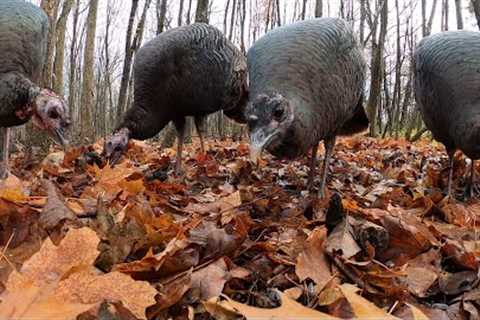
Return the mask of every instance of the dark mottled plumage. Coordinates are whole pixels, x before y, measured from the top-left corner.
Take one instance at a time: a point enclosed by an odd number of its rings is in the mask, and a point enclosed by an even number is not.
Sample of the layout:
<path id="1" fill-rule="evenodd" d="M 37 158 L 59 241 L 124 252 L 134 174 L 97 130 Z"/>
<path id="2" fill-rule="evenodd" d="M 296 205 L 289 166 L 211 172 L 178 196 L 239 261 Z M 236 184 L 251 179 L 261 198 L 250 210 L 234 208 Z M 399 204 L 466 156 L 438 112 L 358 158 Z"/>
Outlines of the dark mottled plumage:
<path id="1" fill-rule="evenodd" d="M 21 0 L 0 0 L 0 7 L 0 127 L 3 138 L 3 158 L 0 167 L 0 178 L 4 177 L 7 172 L 9 138 L 9 127 L 21 125 L 33 118 L 36 125 L 40 128 L 49 132 L 63 144 L 67 143 L 63 138 L 64 131 L 70 122 L 66 105 L 63 99 L 47 89 L 41 89 L 38 85 L 45 60 L 48 28 L 48 17 L 40 8 L 28 2 Z"/>
<path id="2" fill-rule="evenodd" d="M 227 115 L 231 116 L 241 121 L 243 107 L 246 103 L 247 97 L 247 68 L 245 56 L 215 27 L 201 23 L 189 25 L 169 30 L 161 34 L 143 46 L 137 53 L 134 68 L 134 105 L 126 114 L 117 131 L 127 127 L 129 131 L 129 138 L 138 139 L 146 139 L 154 136 L 172 120 L 180 132 L 180 142 L 186 116 L 193 116 L 199 123 L 206 115 L 223 109 Z"/>
<path id="3" fill-rule="evenodd" d="M 315 152 L 320 140 L 324 140 L 330 149 L 327 153 L 333 148 L 335 136 L 341 134 L 352 134 L 368 128 L 368 121 L 362 106 L 362 96 L 365 78 L 365 63 L 362 51 L 355 38 L 352 30 L 344 20 L 332 18 L 321 18 L 296 23 L 275 29 L 257 41 L 248 53 L 248 66 L 250 81 L 249 93 L 251 102 L 247 110 L 250 131 L 254 134 L 259 130 L 264 130 L 271 125 L 280 127 L 264 147 L 275 156 L 292 158 L 304 155 L 313 147 Z M 289 109 L 293 113 L 287 116 L 292 120 L 279 118 L 276 124 L 272 124 L 275 119 L 274 112 L 278 105 L 283 105 L 286 113 Z"/>
<path id="4" fill-rule="evenodd" d="M 415 53 L 415 96 L 426 126 L 432 133 L 435 139 L 444 144 L 450 157 L 450 168 L 452 167 L 454 152 L 459 149 L 472 159 L 480 159 L 480 33 L 471 31 L 450 31 L 437 34 L 424 38 L 419 44 Z M 451 178 L 452 170 L 450 170 L 448 193 L 451 189 Z"/>
<path id="5" fill-rule="evenodd" d="M 1 0 L 0 5 L 0 58 L 0 127 L 7 127 L 21 125 L 30 119 L 32 111 L 27 111 L 28 116 L 16 116 L 16 111 L 24 111 L 40 89 L 33 84 L 39 81 L 45 58 L 48 28 L 48 16 L 38 7 L 22 0 Z"/>

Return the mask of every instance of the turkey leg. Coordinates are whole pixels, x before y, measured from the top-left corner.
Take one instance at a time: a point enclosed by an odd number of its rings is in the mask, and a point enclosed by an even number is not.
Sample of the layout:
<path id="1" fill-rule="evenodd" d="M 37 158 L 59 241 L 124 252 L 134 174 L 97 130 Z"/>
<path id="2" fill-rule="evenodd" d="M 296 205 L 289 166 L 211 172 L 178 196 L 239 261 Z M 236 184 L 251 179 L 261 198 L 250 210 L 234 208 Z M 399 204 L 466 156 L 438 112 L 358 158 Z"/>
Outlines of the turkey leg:
<path id="1" fill-rule="evenodd" d="M 205 117 L 195 117 L 194 120 L 197 132 L 198 133 L 201 145 L 201 150 L 203 155 L 205 153 L 205 149 L 203 137 L 205 132 L 205 127 L 204 125 L 205 121 Z"/>
<path id="2" fill-rule="evenodd" d="M 475 184 L 475 160 L 471 159 L 472 161 L 471 166 L 470 170 L 471 169 L 468 186 L 467 187 L 467 194 L 466 194 L 468 198 L 472 198 L 476 196 L 474 195 L 479 193 L 479 189 L 478 185 Z"/>
<path id="3" fill-rule="evenodd" d="M 453 171 L 454 160 L 455 150 L 447 150 L 447 152 L 449 159 L 449 170 L 447 186 L 447 196 L 450 196 L 451 194 L 452 189 Z"/>
<path id="4" fill-rule="evenodd" d="M 8 177 L 8 170 L 9 150 L 9 141 L 10 129 L 6 127 L 2 127 L 0 130 L 2 134 L 3 138 L 3 154 L 2 161 L 0 165 L 0 179 L 4 179 Z"/>
<path id="5" fill-rule="evenodd" d="M 316 174 L 317 156 L 318 149 L 319 145 L 318 141 L 312 148 L 312 154 L 310 160 L 310 165 L 308 178 L 307 187 L 309 191 L 312 191 L 314 186 L 314 178 Z"/>
<path id="6" fill-rule="evenodd" d="M 175 127 L 177 131 L 177 152 L 175 169 L 175 173 L 178 177 L 182 172 L 182 158 L 183 146 L 186 130 L 186 123 L 185 118 L 180 119 L 182 120 L 178 120 L 174 121 Z"/>
<path id="7" fill-rule="evenodd" d="M 319 197 L 322 198 L 325 196 L 325 190 L 326 179 L 328 171 L 329 162 L 332 155 L 335 143 L 336 137 L 334 136 L 329 138 L 324 139 L 325 153 L 323 166 L 321 178 L 321 182 L 319 192 Z"/>

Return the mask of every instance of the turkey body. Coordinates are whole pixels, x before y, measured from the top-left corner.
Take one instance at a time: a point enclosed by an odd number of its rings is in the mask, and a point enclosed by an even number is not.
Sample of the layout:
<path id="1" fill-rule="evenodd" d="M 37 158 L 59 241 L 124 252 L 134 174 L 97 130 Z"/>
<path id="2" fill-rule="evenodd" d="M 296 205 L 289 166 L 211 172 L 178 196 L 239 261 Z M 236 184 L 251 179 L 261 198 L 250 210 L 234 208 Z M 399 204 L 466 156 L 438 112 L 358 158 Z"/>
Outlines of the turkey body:
<path id="1" fill-rule="evenodd" d="M 321 18 L 299 22 L 272 30 L 256 42 L 248 53 L 249 87 L 250 103 L 246 113 L 250 118 L 249 127 L 252 134 L 271 126 L 271 117 L 269 109 L 262 101 L 262 96 L 267 97 L 276 96 L 287 102 L 291 120 L 283 129 L 268 135 L 272 138 L 263 146 L 276 157 L 294 158 L 305 155 L 309 149 L 314 148 L 315 156 L 319 141 L 323 140 L 329 148 L 333 148 L 335 137 L 340 134 L 350 134 L 366 129 L 369 124 L 362 106 L 362 97 L 365 79 L 365 62 L 362 51 L 355 38 L 352 30 L 344 20 L 332 18 Z"/>
<path id="2" fill-rule="evenodd" d="M 415 97 L 425 123 L 427 127 L 432 133 L 435 139 L 444 144 L 450 159 L 450 172 L 448 186 L 448 194 L 451 190 L 453 156 L 456 150 L 460 150 L 473 160 L 480 158 L 480 33 L 471 31 L 449 31 L 433 35 L 423 39 L 417 47 L 414 58 L 415 64 Z M 472 181 L 474 171 L 472 161 Z"/>
<path id="3" fill-rule="evenodd" d="M 147 139 L 153 137 L 171 121 L 173 121 L 179 133 L 179 146 L 181 146 L 185 129 L 185 116 L 194 116 L 201 137 L 202 120 L 207 115 L 223 109 L 228 116 L 242 122 L 243 109 L 247 101 L 247 70 L 246 57 L 217 29 L 207 24 L 196 23 L 191 25 L 168 30 L 146 44 L 138 51 L 134 66 L 134 106 L 126 112 L 124 119 L 118 127 L 116 131 L 127 128 L 129 132 L 129 138 L 138 139 Z"/>
<path id="4" fill-rule="evenodd" d="M 41 72 L 45 58 L 47 34 L 48 30 L 48 19 L 44 12 L 38 7 L 22 0 L 1 0 L 0 5 L 0 137 L 2 141 L 2 157 L 0 165 L 0 179 L 5 178 L 8 174 L 9 140 L 10 127 L 21 125 L 29 121 L 34 112 L 33 99 L 38 93 L 39 89 L 34 83 L 40 80 Z"/>
<path id="5" fill-rule="evenodd" d="M 134 68 L 134 105 L 126 114 L 124 120 L 119 127 L 127 127 L 131 132 L 131 138 L 138 139 L 145 139 L 153 137 L 170 121 L 182 122 L 186 116 L 201 117 L 220 110 L 232 111 L 240 106 L 241 102 L 245 102 L 247 74 L 246 67 L 246 58 L 234 45 L 227 40 L 219 30 L 206 24 L 197 23 L 192 25 L 172 29 L 161 34 L 156 38 L 144 45 L 137 53 Z"/>
<path id="6" fill-rule="evenodd" d="M 1 0 L 0 5 L 0 119 L 0 127 L 8 127 L 22 125 L 30 119 L 31 113 L 26 108 L 30 99 L 31 90 L 35 83 L 39 83 L 45 58 L 48 28 L 48 17 L 39 7 L 22 0 Z"/>

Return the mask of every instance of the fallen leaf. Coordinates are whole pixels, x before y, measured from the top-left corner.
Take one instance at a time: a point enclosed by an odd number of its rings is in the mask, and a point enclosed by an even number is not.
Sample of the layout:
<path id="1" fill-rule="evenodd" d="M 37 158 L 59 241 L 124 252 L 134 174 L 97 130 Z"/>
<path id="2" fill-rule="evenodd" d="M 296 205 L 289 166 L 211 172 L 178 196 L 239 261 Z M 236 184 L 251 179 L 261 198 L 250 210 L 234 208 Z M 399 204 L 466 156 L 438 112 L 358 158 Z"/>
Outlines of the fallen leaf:
<path id="1" fill-rule="evenodd" d="M 117 272 L 112 272 L 105 274 L 100 274 L 92 269 L 88 269 L 84 271 L 75 273 L 59 283 L 58 287 L 55 292 L 55 297 L 61 301 L 66 301 L 74 303 L 91 304 L 98 303 L 106 300 L 121 301 L 125 307 L 131 311 L 137 318 L 146 319 L 146 308 L 155 304 L 155 296 L 158 292 L 148 283 L 143 281 L 136 281 L 127 275 Z"/>
<path id="2" fill-rule="evenodd" d="M 52 296 L 51 288 L 45 287 L 39 287 L 29 283 L 25 283 L 22 287 L 18 287 L 17 291 L 9 292 L 3 296 L 0 305 L 0 319 L 22 319 L 26 320 L 31 319 L 59 319 L 72 320 L 77 319 L 77 316 L 85 312 L 95 306 L 95 304 L 90 304 L 72 303 L 58 299 Z"/>
<path id="3" fill-rule="evenodd" d="M 218 296 L 222 293 L 225 283 L 230 279 L 230 275 L 225 260 L 221 258 L 210 264 L 204 268 L 194 272 L 192 275 L 192 288 L 199 290 L 199 298 L 202 300 L 208 300 L 214 297 Z"/>
<path id="4" fill-rule="evenodd" d="M 340 286 L 340 288 L 343 294 L 350 304 L 355 314 L 358 319 L 371 319 L 400 320 L 400 319 L 389 314 L 388 314 L 383 310 L 379 308 L 371 302 L 357 294 L 358 288 L 350 284 L 344 284 Z"/>
<path id="5" fill-rule="evenodd" d="M 19 273 L 15 272 L 11 274 L 6 284 L 7 290 L 13 291 L 22 286 L 25 281 L 32 282 L 36 285 L 41 287 L 47 284 L 54 283 L 60 279 L 70 270 L 75 267 L 88 266 L 92 265 L 98 254 L 97 246 L 100 240 L 94 231 L 86 227 L 79 229 L 71 229 L 66 235 L 59 245 L 55 246 L 49 238 L 45 240 L 40 250 L 24 263 Z"/>
<path id="6" fill-rule="evenodd" d="M 414 320 L 430 320 L 422 311 L 413 305 L 408 303 L 406 304 L 410 307 L 413 314 Z"/>
<path id="7" fill-rule="evenodd" d="M 340 319 L 327 314 L 308 308 L 289 298 L 283 292 L 278 292 L 281 298 L 282 305 L 280 307 L 272 309 L 260 308 L 254 307 L 237 302 L 230 299 L 221 301 L 217 298 L 212 299 L 203 304 L 208 305 L 207 310 L 213 310 L 216 308 L 221 308 L 231 312 L 235 312 L 246 317 L 247 320 L 260 319 L 280 319 L 284 320 L 307 319 Z"/>
<path id="8" fill-rule="evenodd" d="M 191 270 L 184 275 L 166 283 L 160 284 L 159 292 L 156 297 L 156 303 L 154 307 L 149 308 L 148 317 L 149 319 L 154 318 L 162 311 L 172 306 L 181 300 L 184 295 L 191 287 L 192 281 L 191 282 L 192 275 Z"/>
<path id="9" fill-rule="evenodd" d="M 27 200 L 27 196 L 24 192 L 24 187 L 21 180 L 14 176 L 10 174 L 6 179 L 0 182 L 0 198 L 8 201 L 15 202 L 22 202 Z"/>
<path id="10" fill-rule="evenodd" d="M 411 267 L 409 266 L 406 270 L 407 276 L 407 280 L 406 278 L 408 288 L 410 292 L 419 297 L 422 298 L 429 296 L 428 291 L 438 279 L 438 275 L 433 271 L 429 269 L 421 267 Z"/>
<path id="11" fill-rule="evenodd" d="M 47 190 L 48 195 L 47 202 L 43 209 L 39 219 L 39 221 L 42 227 L 48 230 L 55 228 L 60 222 L 67 220 L 75 220 L 76 216 L 65 204 L 63 197 L 59 194 L 56 188 L 50 180 L 44 180 L 43 183 L 44 186 Z"/>
<path id="12" fill-rule="evenodd" d="M 312 279 L 318 286 L 319 292 L 330 281 L 332 277 L 326 257 L 324 253 L 325 241 L 327 237 L 325 228 L 316 228 L 309 236 L 306 240 L 304 250 L 298 255 L 295 271 L 300 280 L 303 281 L 308 278 Z"/>
<path id="13" fill-rule="evenodd" d="M 325 246 L 325 250 L 328 254 L 333 255 L 338 254 L 342 255 L 345 259 L 349 259 L 361 251 L 361 249 L 355 240 L 352 233 L 353 231 L 348 219 L 345 219 L 335 227 L 332 232 L 328 237 Z"/>

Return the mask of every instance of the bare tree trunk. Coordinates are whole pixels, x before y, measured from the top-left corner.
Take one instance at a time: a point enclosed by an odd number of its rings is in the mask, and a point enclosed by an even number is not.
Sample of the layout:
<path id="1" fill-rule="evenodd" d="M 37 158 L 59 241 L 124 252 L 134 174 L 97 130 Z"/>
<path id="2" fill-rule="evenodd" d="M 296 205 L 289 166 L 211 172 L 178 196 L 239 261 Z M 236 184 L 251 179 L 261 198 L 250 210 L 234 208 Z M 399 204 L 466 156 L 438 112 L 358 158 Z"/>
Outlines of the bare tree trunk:
<path id="1" fill-rule="evenodd" d="M 450 0 L 442 0 L 442 14 L 441 27 L 441 31 L 448 31 L 449 27 L 449 5 L 448 1 Z"/>
<path id="2" fill-rule="evenodd" d="M 268 0 L 266 16 L 265 21 L 265 33 L 269 30 L 269 26 L 271 17 L 270 12 L 272 3 L 271 0 Z M 295 16 L 295 13 L 294 14 Z"/>
<path id="3" fill-rule="evenodd" d="M 227 34 L 227 23 L 229 10 L 230 4 L 230 0 L 227 0 L 226 5 L 226 7 L 224 13 L 223 26 L 223 30 L 224 34 Z"/>
<path id="4" fill-rule="evenodd" d="M 198 0 L 195 18 L 195 22 L 198 22 L 209 23 L 209 0 Z"/>
<path id="5" fill-rule="evenodd" d="M 167 4 L 167 0 L 157 0 L 156 6 L 157 20 L 157 35 L 161 34 L 165 29 L 166 20 Z M 175 131 L 174 127 L 170 122 L 165 128 L 162 132 L 163 140 L 161 146 L 163 148 L 172 146 L 175 140 Z"/>
<path id="6" fill-rule="evenodd" d="M 165 27 L 166 14 L 167 8 L 167 0 L 157 0 L 156 10 L 157 16 L 157 32 L 155 33 L 159 34 L 164 31 Z"/>
<path id="7" fill-rule="evenodd" d="M 280 9 L 280 0 L 276 0 L 276 11 L 277 19 L 276 17 L 277 22 L 277 26 L 280 27 L 282 24 Z"/>
<path id="8" fill-rule="evenodd" d="M 177 25 L 180 26 L 182 25 L 183 12 L 184 0 L 180 0 L 179 12 L 178 13 Z"/>
<path id="9" fill-rule="evenodd" d="M 126 105 L 128 88 L 133 58 L 132 35 L 133 31 L 133 27 L 138 6 L 139 0 L 132 0 L 129 21 L 127 29 L 125 48 L 125 55 L 122 75 L 117 106 L 117 121 L 119 121 L 126 109 Z"/>
<path id="10" fill-rule="evenodd" d="M 245 37 L 245 31 L 246 11 L 246 0 L 239 0 L 240 2 L 241 7 L 240 14 L 241 12 L 240 19 L 240 48 L 244 54 L 245 52 L 246 54 Z"/>
<path id="11" fill-rule="evenodd" d="M 362 46 L 366 45 L 365 44 L 365 23 L 366 15 L 365 0 L 360 0 L 360 18 L 359 35 L 359 39 Z"/>
<path id="12" fill-rule="evenodd" d="M 95 137 L 95 127 L 93 121 L 93 115 L 94 79 L 94 68 L 95 39 L 97 19 L 98 0 L 90 0 L 90 5 L 87 20 L 87 29 L 85 47 L 84 52 L 83 81 L 81 103 L 82 107 L 81 132 L 81 136 L 87 139 L 91 142 Z"/>
<path id="13" fill-rule="evenodd" d="M 439 0 L 433 0 L 433 2 L 430 15 L 428 20 L 426 30 L 427 28 L 427 34 L 430 35 L 431 33 L 433 21 L 435 14 L 436 9 L 438 1 Z"/>
<path id="14" fill-rule="evenodd" d="M 455 0 L 456 14 L 457 24 L 457 28 L 458 30 L 462 30 L 464 28 L 462 12 L 462 5 L 461 0 Z"/>
<path id="15" fill-rule="evenodd" d="M 188 26 L 191 22 L 191 17 L 192 1 L 194 0 L 189 0 L 189 3 L 187 13 L 187 18 L 186 23 Z"/>
<path id="16" fill-rule="evenodd" d="M 52 87 L 53 63 L 55 47 L 56 33 L 56 25 L 60 0 L 42 0 L 40 5 L 47 15 L 49 19 L 50 24 L 48 34 L 48 39 L 46 57 L 47 57 L 45 63 L 43 70 L 43 85 L 47 87 Z"/>
<path id="17" fill-rule="evenodd" d="M 427 0 L 422 0 L 422 37 L 425 37 L 427 34 Z"/>
<path id="18" fill-rule="evenodd" d="M 398 0 L 395 0 L 396 16 L 396 51 L 395 74 L 395 80 L 393 98 L 392 104 L 393 114 L 391 126 L 390 126 L 395 135 L 395 138 L 398 139 L 399 131 L 400 114 L 401 84 L 401 71 L 403 62 L 402 55 L 401 34 L 400 25 L 401 27 L 400 18 L 400 9 L 399 5 Z"/>
<path id="19" fill-rule="evenodd" d="M 145 25 L 148 11 L 149 8 L 152 0 L 145 0 L 143 11 L 136 29 L 135 36 L 132 42 L 133 52 L 134 53 L 139 49 L 143 39 Z"/>
<path id="20" fill-rule="evenodd" d="M 305 20 L 306 15 L 307 1 L 308 0 L 303 0 L 302 7 L 301 16 L 301 20 Z"/>
<path id="21" fill-rule="evenodd" d="M 102 133 L 105 137 L 106 131 L 110 129 L 111 121 L 110 121 L 112 113 L 113 104 L 112 85 L 112 79 L 111 81 L 113 70 L 111 69 L 110 46 L 110 35 L 112 23 L 112 13 L 111 0 L 107 0 L 106 17 L 105 33 L 104 44 L 104 54 L 105 58 L 104 71 L 103 69 L 105 80 L 105 99 L 104 106 L 105 110 L 104 125 L 104 130 Z M 106 116 L 108 113 L 109 117 Z"/>
<path id="22" fill-rule="evenodd" d="M 345 11 L 344 0 L 340 0 L 339 15 L 342 19 L 345 19 Z"/>
<path id="23" fill-rule="evenodd" d="M 237 4 L 236 0 L 233 0 L 232 5 L 231 17 L 230 22 L 230 29 L 228 34 L 228 38 L 231 42 L 233 38 L 234 24 L 235 26 L 236 12 Z"/>
<path id="24" fill-rule="evenodd" d="M 71 113 L 75 114 L 76 109 L 76 105 L 77 85 L 75 80 L 76 78 L 77 53 L 78 33 L 78 24 L 80 12 L 80 0 L 76 0 L 74 14 L 72 22 L 72 38 L 70 50 L 70 58 L 69 65 L 70 63 L 69 69 L 70 67 L 69 74 L 69 96 L 68 103 Z"/>
<path id="25" fill-rule="evenodd" d="M 56 46 L 56 50 L 54 68 L 55 71 L 54 84 L 53 88 L 57 93 L 62 95 L 64 91 L 64 79 L 63 75 L 65 52 L 65 40 L 66 28 L 68 17 L 73 6 L 74 0 L 65 0 L 60 16 L 57 22 L 57 28 L 56 33 L 57 37 Z"/>
<path id="26" fill-rule="evenodd" d="M 372 32 L 372 68 L 370 92 L 367 104 L 367 110 L 370 122 L 370 135 L 375 137 L 377 124 L 376 122 L 378 107 L 378 100 L 380 95 L 382 82 L 383 68 L 384 68 L 383 55 L 385 39 L 387 31 L 388 13 L 388 0 L 383 0 L 379 5 L 381 6 L 380 10 L 380 32 L 378 41 L 375 40 L 375 32 Z M 376 25 L 372 27 L 376 29 Z"/>
<path id="27" fill-rule="evenodd" d="M 323 0 L 316 0 L 315 9 L 315 17 L 322 17 L 323 15 Z"/>
<path id="28" fill-rule="evenodd" d="M 477 22 L 477 24 L 480 30 L 480 0 L 471 0 L 472 4 L 475 15 Z"/>

